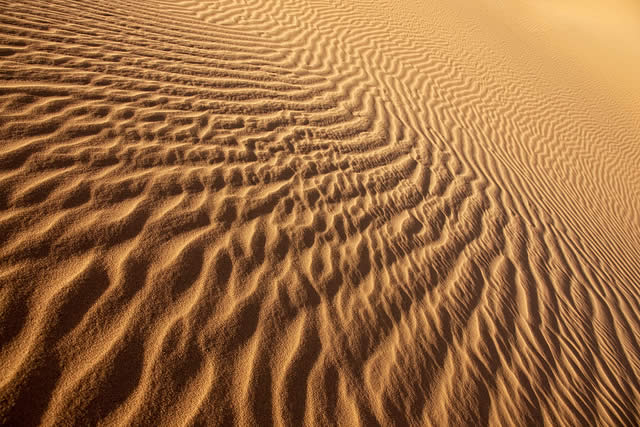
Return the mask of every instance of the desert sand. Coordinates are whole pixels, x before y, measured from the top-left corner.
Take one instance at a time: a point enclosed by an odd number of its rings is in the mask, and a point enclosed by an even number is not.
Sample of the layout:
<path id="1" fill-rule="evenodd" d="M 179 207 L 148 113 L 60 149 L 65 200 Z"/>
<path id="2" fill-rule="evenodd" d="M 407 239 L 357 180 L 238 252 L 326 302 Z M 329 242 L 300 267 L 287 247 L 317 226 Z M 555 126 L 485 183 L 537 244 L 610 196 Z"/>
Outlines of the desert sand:
<path id="1" fill-rule="evenodd" d="M 637 425 L 640 421 L 640 81 L 640 4 L 631 0 L 481 0 L 477 1 L 215 0 L 0 0 L 0 425 L 436 425 Z"/>

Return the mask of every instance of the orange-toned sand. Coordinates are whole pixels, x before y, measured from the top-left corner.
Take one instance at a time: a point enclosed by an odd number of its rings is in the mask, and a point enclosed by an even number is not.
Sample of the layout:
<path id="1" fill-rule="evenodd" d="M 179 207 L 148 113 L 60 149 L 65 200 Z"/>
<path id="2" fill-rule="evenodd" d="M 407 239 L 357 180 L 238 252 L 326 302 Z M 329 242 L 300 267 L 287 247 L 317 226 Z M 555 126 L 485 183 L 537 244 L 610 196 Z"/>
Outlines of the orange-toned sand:
<path id="1" fill-rule="evenodd" d="M 12 425 L 466 425 L 632 425 L 640 423 L 640 11 L 637 0 L 483 0 L 475 1 L 219 0 L 0 0 L 0 424 Z"/>

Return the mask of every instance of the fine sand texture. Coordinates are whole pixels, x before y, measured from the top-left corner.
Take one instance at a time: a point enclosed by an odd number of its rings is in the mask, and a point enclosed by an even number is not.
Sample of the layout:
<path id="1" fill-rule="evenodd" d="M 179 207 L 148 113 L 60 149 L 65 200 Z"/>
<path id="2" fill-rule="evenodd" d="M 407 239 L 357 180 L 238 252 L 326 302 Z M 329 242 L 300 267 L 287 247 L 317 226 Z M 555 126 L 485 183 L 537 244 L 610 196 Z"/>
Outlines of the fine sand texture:
<path id="1" fill-rule="evenodd" d="M 0 0 L 0 425 L 282 425 L 452 425 L 637 425 L 640 421 L 640 78 L 640 3 L 632 0 L 448 0 L 94 0 Z"/>

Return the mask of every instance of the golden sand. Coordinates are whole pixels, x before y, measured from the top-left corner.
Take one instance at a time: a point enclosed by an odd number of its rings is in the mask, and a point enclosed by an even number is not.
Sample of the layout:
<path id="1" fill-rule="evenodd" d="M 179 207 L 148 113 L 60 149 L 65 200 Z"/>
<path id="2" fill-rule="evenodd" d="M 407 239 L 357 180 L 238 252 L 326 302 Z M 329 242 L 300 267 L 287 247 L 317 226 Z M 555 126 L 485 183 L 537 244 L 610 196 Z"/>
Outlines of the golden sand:
<path id="1" fill-rule="evenodd" d="M 0 424 L 13 425 L 496 425 L 637 425 L 640 421 L 640 63 L 640 5 L 634 0 L 391 1 L 303 0 L 143 0 L 0 0 Z"/>

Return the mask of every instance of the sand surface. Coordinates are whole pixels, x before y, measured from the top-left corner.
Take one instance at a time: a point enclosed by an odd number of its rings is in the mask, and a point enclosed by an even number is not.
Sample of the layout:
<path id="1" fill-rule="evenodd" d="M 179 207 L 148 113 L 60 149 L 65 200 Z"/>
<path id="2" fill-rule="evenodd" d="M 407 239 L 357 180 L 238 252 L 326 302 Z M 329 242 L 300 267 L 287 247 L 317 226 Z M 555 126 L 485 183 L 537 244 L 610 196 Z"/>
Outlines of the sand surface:
<path id="1" fill-rule="evenodd" d="M 0 424 L 13 425 L 487 425 L 637 425 L 640 421 L 640 81 L 640 5 L 634 0 L 391 1 L 303 0 L 96 0 L 0 0 Z"/>

